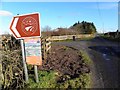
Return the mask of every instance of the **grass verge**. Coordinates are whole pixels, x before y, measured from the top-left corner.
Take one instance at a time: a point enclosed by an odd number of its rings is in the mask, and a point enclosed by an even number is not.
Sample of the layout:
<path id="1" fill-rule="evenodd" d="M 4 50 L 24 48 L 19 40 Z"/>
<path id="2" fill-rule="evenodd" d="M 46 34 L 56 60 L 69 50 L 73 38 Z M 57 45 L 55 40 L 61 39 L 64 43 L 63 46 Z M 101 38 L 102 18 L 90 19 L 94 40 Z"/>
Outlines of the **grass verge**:
<path id="1" fill-rule="evenodd" d="M 102 38 L 112 41 L 116 42 L 120 42 L 120 37 L 116 38 L 108 36 L 101 35 Z"/>
<path id="2" fill-rule="evenodd" d="M 80 55 L 81 55 L 83 60 L 85 64 L 89 65 L 93 64 L 92 61 L 89 56 L 85 51 L 80 50 Z"/>

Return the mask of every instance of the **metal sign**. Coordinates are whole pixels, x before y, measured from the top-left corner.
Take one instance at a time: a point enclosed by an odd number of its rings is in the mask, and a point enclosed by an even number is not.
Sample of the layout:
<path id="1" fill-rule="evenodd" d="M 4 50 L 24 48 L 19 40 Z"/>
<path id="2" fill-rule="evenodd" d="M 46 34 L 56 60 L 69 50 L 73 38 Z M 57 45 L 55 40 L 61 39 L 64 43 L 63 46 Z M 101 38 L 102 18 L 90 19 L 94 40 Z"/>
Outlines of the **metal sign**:
<path id="1" fill-rule="evenodd" d="M 13 34 L 17 39 L 22 38 L 28 37 L 39 36 L 39 38 L 41 34 L 40 31 L 39 18 L 39 14 L 38 13 L 34 13 L 32 14 L 22 15 L 13 17 L 13 18 L 12 22 L 10 26 L 10 30 L 11 30 Z"/>
<path id="2" fill-rule="evenodd" d="M 42 65 L 41 47 L 41 43 L 40 38 L 41 34 L 39 22 L 39 14 L 37 13 L 32 13 L 34 14 L 21 15 L 13 17 L 13 19 L 10 26 L 10 30 L 11 30 L 16 39 L 21 39 L 22 56 L 23 61 L 23 65 L 25 76 L 25 81 L 28 82 L 28 72 L 26 63 L 34 65 L 35 76 L 36 82 L 39 82 L 37 70 L 37 65 Z"/>
<path id="3" fill-rule="evenodd" d="M 25 47 L 26 59 L 27 64 L 38 65 L 42 65 L 42 60 L 41 47 L 41 42 L 40 38 L 25 38 L 24 41 L 25 43 Z"/>

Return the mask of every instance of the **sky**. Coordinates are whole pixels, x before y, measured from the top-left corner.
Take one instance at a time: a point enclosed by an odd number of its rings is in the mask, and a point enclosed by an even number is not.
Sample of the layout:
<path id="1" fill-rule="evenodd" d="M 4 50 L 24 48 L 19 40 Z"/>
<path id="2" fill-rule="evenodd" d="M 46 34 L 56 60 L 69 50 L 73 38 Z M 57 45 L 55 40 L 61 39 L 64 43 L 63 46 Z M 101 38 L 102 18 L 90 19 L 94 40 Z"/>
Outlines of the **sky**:
<path id="1" fill-rule="evenodd" d="M 0 34 L 3 33 L 10 33 L 10 29 L 9 29 L 11 22 L 12 18 L 18 14 L 20 15 L 25 14 L 37 12 L 41 13 L 40 14 L 40 24 L 41 28 L 45 28 L 43 27 L 48 26 L 54 29 L 59 27 L 68 28 L 74 24 L 74 23 L 79 21 L 80 22 L 85 21 L 89 22 L 93 22 L 96 27 L 98 32 L 100 33 L 104 32 L 115 31 L 118 29 L 118 2 L 6 2 L 4 1 L 4 2 L 0 2 Z"/>

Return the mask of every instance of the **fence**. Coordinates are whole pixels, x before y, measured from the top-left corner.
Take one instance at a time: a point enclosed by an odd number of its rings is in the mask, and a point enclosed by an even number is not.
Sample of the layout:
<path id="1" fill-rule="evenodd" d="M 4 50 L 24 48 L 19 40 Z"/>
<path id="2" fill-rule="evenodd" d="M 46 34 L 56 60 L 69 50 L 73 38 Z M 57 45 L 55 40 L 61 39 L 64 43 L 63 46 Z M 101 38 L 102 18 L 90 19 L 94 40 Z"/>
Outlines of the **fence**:
<path id="1" fill-rule="evenodd" d="M 74 36 L 76 39 L 85 38 L 94 37 L 94 35 L 90 34 L 83 34 L 81 35 L 69 35 L 57 36 L 51 36 L 50 39 L 51 41 L 62 40 L 73 39 Z"/>
<path id="2" fill-rule="evenodd" d="M 40 40 L 42 41 L 42 46 L 41 44 L 42 48 L 42 54 L 44 61 L 47 57 L 47 54 L 50 53 L 51 49 L 51 44 L 50 37 L 48 38 Z"/>
<path id="3" fill-rule="evenodd" d="M 61 40 L 74 39 L 72 40 L 83 38 L 95 37 L 93 36 L 95 35 L 87 34 L 82 35 L 84 34 L 80 35 L 70 35 L 58 36 L 54 36 L 46 38 L 47 39 L 43 38 L 41 39 L 42 43 L 42 55 L 43 59 L 46 59 L 47 57 L 47 53 L 50 53 L 51 49 L 51 41 Z"/>
<path id="4" fill-rule="evenodd" d="M 53 36 L 46 38 L 41 38 L 42 54 L 43 59 L 46 59 L 47 57 L 47 53 L 50 53 L 51 49 L 51 41 L 62 40 L 72 39 L 76 40 L 74 39 L 85 38 L 93 37 L 95 36 L 90 34 L 87 34 L 83 35 L 71 35 L 57 36 Z M 4 40 L 5 45 L 4 48 L 5 48 L 8 49 L 6 48 L 10 45 L 8 45 L 8 41 L 11 41 L 11 38 L 8 39 L 7 37 L 7 39 L 5 38 L 3 39 L 6 39 L 5 42 Z M 14 44 L 11 45 L 13 46 Z M 13 43 L 13 41 L 11 42 Z"/>
<path id="5" fill-rule="evenodd" d="M 9 50 L 13 49 L 11 50 L 19 49 L 20 47 L 20 45 L 19 40 L 18 40 L 11 38 L 13 36 L 10 35 L 8 36 L 1 36 L 0 41 L 0 50 Z M 47 57 L 47 53 L 50 53 L 51 45 L 50 37 L 48 38 L 42 38 L 41 40 L 42 44 L 41 42 L 42 50 L 42 55 L 43 59 L 46 59 Z"/>

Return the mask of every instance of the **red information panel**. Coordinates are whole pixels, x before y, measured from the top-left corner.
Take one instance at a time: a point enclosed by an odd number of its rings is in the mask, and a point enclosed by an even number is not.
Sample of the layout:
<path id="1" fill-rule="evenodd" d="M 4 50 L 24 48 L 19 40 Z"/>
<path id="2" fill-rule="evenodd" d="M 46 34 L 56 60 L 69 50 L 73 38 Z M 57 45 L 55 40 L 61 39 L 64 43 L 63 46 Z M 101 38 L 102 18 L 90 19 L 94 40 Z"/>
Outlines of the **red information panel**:
<path id="1" fill-rule="evenodd" d="M 24 41 L 25 43 L 25 47 L 26 59 L 27 64 L 36 65 L 42 65 L 42 60 L 41 47 L 41 42 L 40 38 L 25 38 Z"/>
<path id="2" fill-rule="evenodd" d="M 13 19 L 10 26 L 10 29 L 15 37 L 15 38 L 19 39 L 27 37 L 37 37 L 35 36 L 40 37 L 41 35 L 40 25 L 39 18 L 39 13 L 35 13 L 31 14 L 21 15 L 13 17 Z"/>

